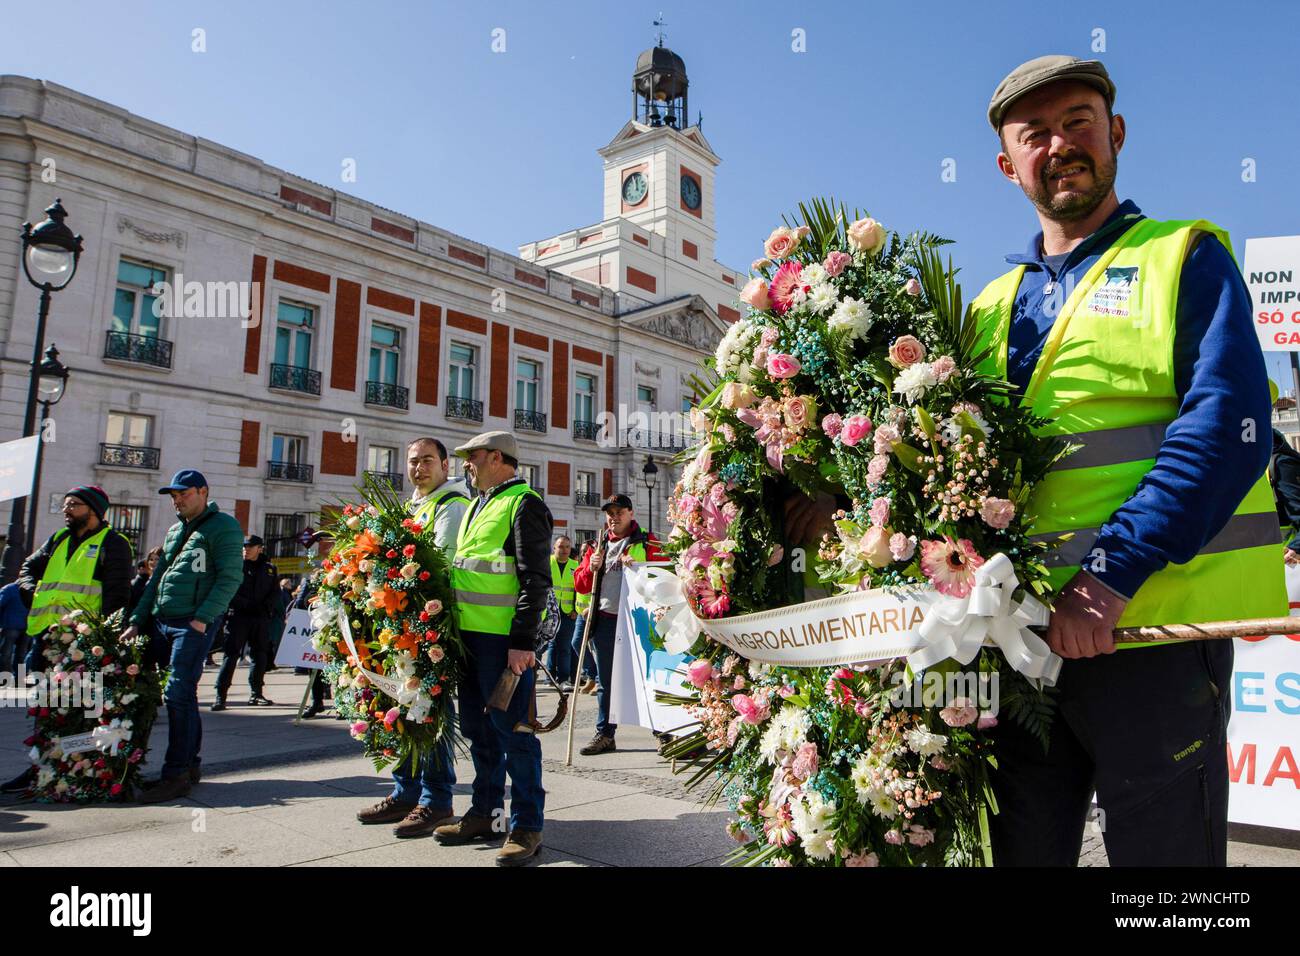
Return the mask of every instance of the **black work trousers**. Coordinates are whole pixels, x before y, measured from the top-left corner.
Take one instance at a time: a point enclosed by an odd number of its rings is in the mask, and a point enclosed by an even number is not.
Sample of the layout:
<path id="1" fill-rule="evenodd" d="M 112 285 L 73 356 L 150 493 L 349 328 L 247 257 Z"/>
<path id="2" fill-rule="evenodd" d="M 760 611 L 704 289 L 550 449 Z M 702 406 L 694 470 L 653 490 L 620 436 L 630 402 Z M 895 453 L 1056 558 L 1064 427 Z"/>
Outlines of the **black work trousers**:
<path id="1" fill-rule="evenodd" d="M 227 619 L 223 661 L 217 677 L 217 695 L 224 700 L 229 691 L 239 660 L 247 646 L 252 661 L 249 676 L 250 695 L 262 696 L 263 683 L 270 657 L 269 634 L 269 620 L 264 617 L 245 617 L 231 614 Z"/>
<path id="2" fill-rule="evenodd" d="M 994 863 L 1001 866 L 1077 866 L 1093 793 L 1098 797 L 1095 823 L 1100 827 L 1111 866 L 1226 866 L 1228 782 L 1226 742 L 1233 649 L 1231 640 L 1216 640 L 1127 649 L 1089 659 L 1065 660 L 1058 683 L 1059 706 L 1052 721 L 1049 750 L 1003 714 L 994 733 L 998 766 L 991 779 L 999 812 L 990 819 Z"/>

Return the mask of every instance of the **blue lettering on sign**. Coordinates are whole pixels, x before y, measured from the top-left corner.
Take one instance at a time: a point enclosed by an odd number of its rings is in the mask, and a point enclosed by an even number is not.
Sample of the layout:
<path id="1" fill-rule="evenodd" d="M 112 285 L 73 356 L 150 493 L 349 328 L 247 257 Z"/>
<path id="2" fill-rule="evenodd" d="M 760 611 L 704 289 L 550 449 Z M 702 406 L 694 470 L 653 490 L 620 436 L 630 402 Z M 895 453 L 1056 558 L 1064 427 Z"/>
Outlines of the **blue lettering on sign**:
<path id="1" fill-rule="evenodd" d="M 1264 672 L 1248 672 L 1238 671 L 1233 674 L 1235 706 L 1237 710 L 1244 712 L 1263 713 L 1267 712 L 1267 707 L 1263 704 L 1247 704 L 1245 700 L 1248 693 L 1253 697 L 1261 697 L 1263 690 L 1262 686 L 1246 686 L 1246 680 L 1256 681 L 1262 684 L 1265 677 Z"/>
<path id="2" fill-rule="evenodd" d="M 1287 705 L 1282 698 L 1275 699 L 1274 703 L 1278 710 L 1289 715 L 1300 715 L 1300 673 L 1289 672 L 1278 674 L 1275 683 L 1276 689 L 1281 696 L 1294 698 L 1296 703 Z"/>

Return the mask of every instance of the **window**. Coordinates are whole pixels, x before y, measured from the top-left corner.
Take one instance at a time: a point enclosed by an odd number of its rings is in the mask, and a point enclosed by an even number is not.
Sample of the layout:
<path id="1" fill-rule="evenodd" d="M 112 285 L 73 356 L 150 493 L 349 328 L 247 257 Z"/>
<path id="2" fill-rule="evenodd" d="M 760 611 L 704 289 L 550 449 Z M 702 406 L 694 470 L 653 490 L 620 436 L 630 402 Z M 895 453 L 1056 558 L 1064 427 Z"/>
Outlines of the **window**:
<path id="1" fill-rule="evenodd" d="M 538 412 L 538 398 L 540 379 L 540 367 L 537 362 L 521 359 L 516 362 L 516 400 L 515 407 L 517 411 Z"/>
<path id="2" fill-rule="evenodd" d="M 304 528 L 304 515 L 299 513 L 283 514 L 265 514 L 264 533 L 266 553 L 269 558 L 298 556 L 300 546 L 296 538 Z"/>
<path id="3" fill-rule="evenodd" d="M 681 413 L 688 416 L 695 403 L 693 396 L 683 396 L 681 400 Z"/>
<path id="4" fill-rule="evenodd" d="M 653 409 L 656 404 L 656 391 L 652 386 L 637 385 L 637 403 L 639 407 Z"/>
<path id="5" fill-rule="evenodd" d="M 105 514 L 106 521 L 115 530 L 127 538 L 132 547 L 134 557 L 137 562 L 143 560 L 148 549 L 145 544 L 148 510 L 148 506 L 110 505 Z"/>
<path id="6" fill-rule="evenodd" d="M 377 446 L 371 446 L 368 450 L 368 462 L 367 467 L 368 471 L 390 474 L 398 474 L 398 468 L 396 467 L 398 454 L 396 448 Z"/>
<path id="7" fill-rule="evenodd" d="M 167 272 L 162 268 L 122 258 L 119 263 L 113 310 L 113 332 L 138 335 L 150 338 L 160 338 L 162 333 L 162 318 L 155 311 L 161 312 L 162 306 L 156 304 L 160 296 L 158 285 L 167 281 Z"/>
<path id="8" fill-rule="evenodd" d="M 449 397 L 471 400 L 476 398 L 477 356 L 478 351 L 475 347 L 454 342 L 450 344 Z"/>
<path id="9" fill-rule="evenodd" d="M 115 412 L 109 412 L 105 440 L 107 444 L 112 445 L 136 447 L 150 447 L 152 434 L 152 417 Z"/>
<path id="10" fill-rule="evenodd" d="M 307 463 L 306 448 L 306 439 L 301 437 L 278 434 L 273 434 L 272 445 L 272 461 L 291 464 L 303 464 Z"/>
<path id="11" fill-rule="evenodd" d="M 538 471 L 537 466 L 520 463 L 518 470 L 518 476 L 524 478 L 527 482 L 529 486 L 539 491 L 543 490 L 537 484 Z"/>
<path id="12" fill-rule="evenodd" d="M 372 326 L 369 359 L 369 381 L 395 386 L 400 384 L 401 350 L 401 329 L 376 323 Z"/>
<path id="13" fill-rule="evenodd" d="M 303 369 L 311 368 L 313 331 L 315 323 L 315 310 L 308 306 L 281 300 L 278 305 L 276 333 L 273 364 Z"/>
<path id="14" fill-rule="evenodd" d="M 595 412 L 596 376 L 588 374 L 579 373 L 575 376 L 576 386 L 574 416 L 576 421 L 589 422 L 595 422 Z"/>
<path id="15" fill-rule="evenodd" d="M 595 492 L 595 473 L 581 472 L 576 473 L 576 491 L 581 494 L 590 494 Z"/>

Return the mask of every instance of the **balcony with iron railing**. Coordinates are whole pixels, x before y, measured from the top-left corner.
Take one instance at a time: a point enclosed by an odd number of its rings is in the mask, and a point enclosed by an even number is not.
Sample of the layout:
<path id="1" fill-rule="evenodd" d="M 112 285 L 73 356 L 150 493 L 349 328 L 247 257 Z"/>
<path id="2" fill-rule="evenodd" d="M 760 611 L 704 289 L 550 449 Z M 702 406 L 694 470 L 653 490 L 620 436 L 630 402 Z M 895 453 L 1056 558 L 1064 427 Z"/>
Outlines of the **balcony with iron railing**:
<path id="1" fill-rule="evenodd" d="M 270 388 L 315 395 L 321 395 L 321 372 L 313 369 L 272 363 L 270 367 Z"/>
<path id="2" fill-rule="evenodd" d="M 127 362 L 167 369 L 172 368 L 172 359 L 173 345 L 171 341 L 151 336 L 138 335 L 109 329 L 106 334 L 106 341 L 104 355 L 105 359 Z"/>
<path id="3" fill-rule="evenodd" d="M 380 483 L 386 483 L 390 485 L 394 492 L 401 493 L 403 490 L 403 476 L 398 473 L 379 471 L 365 470 L 364 475 L 369 477 Z"/>
<path id="4" fill-rule="evenodd" d="M 103 466 L 157 470 L 160 462 L 160 448 L 151 447 L 100 443 L 99 464 Z"/>
<path id="5" fill-rule="evenodd" d="M 479 423 L 483 422 L 483 402 L 463 397 L 448 395 L 446 399 L 446 416 L 450 418 Z"/>
<path id="6" fill-rule="evenodd" d="M 267 462 L 267 479 L 292 482 L 309 483 L 313 482 L 313 465 L 272 460 Z"/>
<path id="7" fill-rule="evenodd" d="M 375 381 L 366 381 L 365 403 L 371 405 L 401 409 L 405 410 L 409 408 L 409 389 L 394 384 Z"/>
<path id="8" fill-rule="evenodd" d="M 601 502 L 601 497 L 599 493 L 587 491 L 576 491 L 574 496 L 575 506 L 588 507 L 599 507 Z"/>
<path id="9" fill-rule="evenodd" d="M 623 432 L 621 445 L 624 447 L 675 453 L 680 452 L 698 443 L 700 437 L 697 433 L 686 431 L 653 431 L 649 429 L 633 428 Z"/>
<path id="10" fill-rule="evenodd" d="M 601 432 L 601 427 L 598 423 L 590 421 L 575 420 L 573 424 L 574 440 L 597 441 Z"/>
<path id="11" fill-rule="evenodd" d="M 521 409 L 516 409 L 514 416 L 515 429 L 543 433 L 547 432 L 547 417 L 545 413 Z"/>

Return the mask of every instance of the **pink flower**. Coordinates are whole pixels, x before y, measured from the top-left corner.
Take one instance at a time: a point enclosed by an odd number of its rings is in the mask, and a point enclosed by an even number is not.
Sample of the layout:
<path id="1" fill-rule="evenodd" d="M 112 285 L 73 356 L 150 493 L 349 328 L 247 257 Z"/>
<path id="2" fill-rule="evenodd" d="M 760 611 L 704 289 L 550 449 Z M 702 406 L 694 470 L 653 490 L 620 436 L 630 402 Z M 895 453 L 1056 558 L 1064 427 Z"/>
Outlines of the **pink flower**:
<path id="1" fill-rule="evenodd" d="M 741 675 L 736 675 L 733 682 L 732 689 L 737 691 L 742 690 L 746 687 L 746 683 L 745 678 Z"/>
<path id="2" fill-rule="evenodd" d="M 798 359 L 791 355 L 784 353 L 778 353 L 768 356 L 766 366 L 768 374 L 774 379 L 786 379 L 791 378 L 801 370 L 802 366 Z"/>
<path id="3" fill-rule="evenodd" d="M 757 310 L 765 310 L 771 307 L 771 303 L 768 294 L 768 287 L 766 282 L 759 278 L 754 278 L 749 280 L 739 293 L 737 298 Z"/>
<path id="4" fill-rule="evenodd" d="M 832 440 L 840 434 L 842 429 L 842 417 L 838 414 L 833 413 L 827 415 L 822 419 L 821 426 L 826 435 Z"/>
<path id="5" fill-rule="evenodd" d="M 441 601 L 436 599 L 425 602 L 424 611 L 431 616 L 435 616 L 443 611 L 443 605 Z"/>
<path id="6" fill-rule="evenodd" d="M 364 736 L 368 728 L 368 724 L 364 721 L 356 721 L 351 726 L 350 730 L 352 735 L 357 738 Z"/>
<path id="7" fill-rule="evenodd" d="M 916 546 L 916 536 L 909 537 L 899 532 L 892 535 L 889 540 L 889 546 L 891 554 L 896 561 L 907 561 L 913 556 Z"/>
<path id="8" fill-rule="evenodd" d="M 732 705 L 743 722 L 753 725 L 761 723 L 770 716 L 770 707 L 765 698 L 756 698 L 743 694 L 736 694 L 731 699 Z"/>
<path id="9" fill-rule="evenodd" d="M 912 335 L 905 335 L 896 339 L 889 349 L 889 362 L 899 368 L 906 368 L 924 360 L 926 351 L 922 343 Z"/>
<path id="10" fill-rule="evenodd" d="M 862 719 L 870 719 L 874 709 L 872 702 L 867 699 L 858 699 L 853 706 L 854 712 Z"/>
<path id="11" fill-rule="evenodd" d="M 800 243 L 802 235 L 799 231 L 782 226 L 774 229 L 764 243 L 764 252 L 766 257 L 773 260 L 786 258 L 793 253 Z"/>
<path id="12" fill-rule="evenodd" d="M 742 721 L 740 717 L 736 717 L 729 722 L 727 732 L 727 746 L 733 746 L 738 738 L 741 727 Z"/>
<path id="13" fill-rule="evenodd" d="M 796 688 L 793 685 L 785 684 L 778 689 L 778 695 L 784 699 L 794 696 L 796 692 Z"/>
<path id="14" fill-rule="evenodd" d="M 828 680 L 824 690 L 827 697 L 838 704 L 850 705 L 855 698 L 853 690 L 846 681 L 852 680 L 855 676 L 852 670 L 842 667 L 834 671 Z"/>
<path id="15" fill-rule="evenodd" d="M 758 272 L 770 267 L 773 264 L 771 260 L 766 258 L 761 258 L 753 261 L 750 266 L 751 271 Z"/>
<path id="16" fill-rule="evenodd" d="M 733 410 L 750 408 L 757 399 L 757 395 L 747 386 L 737 382 L 728 382 L 723 388 L 720 398 L 722 406 Z"/>
<path id="17" fill-rule="evenodd" d="M 400 717 L 400 711 L 396 706 L 388 710 L 385 714 L 383 720 L 384 723 L 387 728 L 391 729 Z"/>
<path id="18" fill-rule="evenodd" d="M 709 660 L 697 659 L 690 664 L 687 670 L 689 682 L 697 688 L 703 689 L 713 677 L 713 665 Z"/>
<path id="19" fill-rule="evenodd" d="M 101 657 L 104 653 L 104 647 L 97 645 L 91 648 L 91 652 L 93 656 L 97 657 Z"/>
<path id="20" fill-rule="evenodd" d="M 894 424 L 886 423 L 877 428 L 874 435 L 874 451 L 877 456 L 888 455 L 901 440 L 900 432 Z"/>
<path id="21" fill-rule="evenodd" d="M 866 415 L 854 415 L 843 421 L 843 429 L 840 434 L 840 439 L 843 444 L 852 447 L 871 433 L 873 426 L 871 421 Z"/>
<path id="22" fill-rule="evenodd" d="M 829 276 L 837 278 L 852 261 L 852 256 L 846 253 L 838 251 L 834 251 L 828 254 L 822 265 Z"/>
<path id="23" fill-rule="evenodd" d="M 991 497 L 986 497 L 981 505 L 980 513 L 983 520 L 991 527 L 995 529 L 1005 529 L 1010 523 L 1015 513 L 1015 504 L 1007 499 Z"/>
<path id="24" fill-rule="evenodd" d="M 760 336 L 760 345 L 764 348 L 770 350 L 778 342 L 780 335 L 779 330 L 769 326 L 765 326 L 762 330 Z"/>
<path id="25" fill-rule="evenodd" d="M 940 711 L 940 716 L 947 725 L 953 727 L 964 727 L 976 721 L 978 712 L 972 701 L 961 696 Z"/>
<path id="26" fill-rule="evenodd" d="M 727 443 L 734 443 L 736 439 L 736 434 L 734 428 L 728 423 L 724 423 L 718 427 Z"/>
<path id="27" fill-rule="evenodd" d="M 705 526 L 700 530 L 699 537 L 711 542 L 722 541 L 729 536 L 729 527 L 735 517 L 735 509 L 730 509 L 725 506 L 720 506 L 710 497 L 704 499 L 701 505 L 701 512 Z"/>
<path id="28" fill-rule="evenodd" d="M 111 795 L 115 796 L 119 795 L 123 791 L 123 787 L 121 783 L 114 783 L 110 788 Z"/>
<path id="29" fill-rule="evenodd" d="M 769 567 L 778 565 L 782 561 L 784 554 L 783 546 L 777 545 L 769 556 L 767 563 Z"/>
<path id="30" fill-rule="evenodd" d="M 883 227 L 876 220 L 869 218 L 865 218 L 850 224 L 847 230 L 848 239 L 853 248 L 871 255 L 877 255 L 883 250 L 886 236 Z"/>
<path id="31" fill-rule="evenodd" d="M 940 593 L 959 598 L 968 596 L 975 581 L 975 570 L 983 564 L 985 560 L 977 553 L 970 539 L 955 540 L 945 535 L 941 540 L 921 542 L 922 555 L 920 565 L 922 571 Z"/>
<path id="32" fill-rule="evenodd" d="M 774 276 L 769 287 L 768 292 L 772 310 L 778 314 L 784 314 L 789 308 L 793 302 L 793 295 L 795 291 L 801 284 L 801 273 L 802 267 L 799 263 L 791 261 L 783 263 Z"/>
<path id="33" fill-rule="evenodd" d="M 931 829 L 912 824 L 907 835 L 908 842 L 915 846 L 922 847 L 933 843 L 935 831 Z"/>
<path id="34" fill-rule="evenodd" d="M 946 771 L 950 769 L 950 764 L 939 755 L 935 755 L 929 758 L 930 765 L 935 769 L 941 771 Z"/>
<path id="35" fill-rule="evenodd" d="M 920 295 L 922 290 L 921 283 L 915 278 L 910 278 L 904 285 L 904 291 L 909 295 L 915 297 Z"/>
<path id="36" fill-rule="evenodd" d="M 808 420 L 814 409 L 814 402 L 811 396 L 793 396 L 783 401 L 783 412 L 787 427 L 795 431 L 802 431 L 808 426 Z"/>
<path id="37" fill-rule="evenodd" d="M 997 718 L 991 714 L 987 713 L 981 713 L 977 722 L 977 728 L 980 730 L 987 730 L 997 726 L 998 722 Z"/>
<path id="38" fill-rule="evenodd" d="M 885 833 L 884 838 L 885 842 L 894 845 L 901 845 L 904 841 L 903 835 L 899 831 L 891 829 Z"/>
<path id="39" fill-rule="evenodd" d="M 942 383 L 946 381 L 953 375 L 956 370 L 956 365 L 952 357 L 944 355 L 938 358 L 931 365 L 931 370 L 934 375 L 937 382 Z"/>
<path id="40" fill-rule="evenodd" d="M 768 843 L 773 845 L 790 846 L 798 838 L 793 828 L 791 812 L 787 806 L 782 806 L 773 818 L 764 823 L 764 829 L 766 833 Z M 771 863 L 772 866 L 782 865 L 782 861 L 778 860 Z M 788 860 L 784 860 L 784 865 L 790 865 Z"/>
<path id="41" fill-rule="evenodd" d="M 726 491 L 726 487 L 722 482 L 718 481 L 713 484 L 709 490 L 709 499 L 716 505 L 721 506 L 727 502 Z"/>
<path id="42" fill-rule="evenodd" d="M 867 478 L 866 482 L 869 488 L 874 490 L 881 482 L 889 467 L 889 458 L 884 455 L 875 455 L 868 464 Z"/>
<path id="43" fill-rule="evenodd" d="M 127 674 L 131 676 L 135 676 L 139 674 L 140 670 L 139 666 L 133 663 L 127 666 L 125 670 Z"/>
<path id="44" fill-rule="evenodd" d="M 875 867 L 879 866 L 879 860 L 877 855 L 873 852 L 866 852 L 857 854 L 851 854 L 845 857 L 844 863 L 845 867 Z"/>
<path id="45" fill-rule="evenodd" d="M 711 592 L 701 596 L 701 611 L 707 618 L 714 618 L 722 616 L 730 610 L 730 600 L 728 595 L 725 591 Z"/>
<path id="46" fill-rule="evenodd" d="M 801 781 L 808 780 L 817 773 L 819 765 L 818 751 L 816 745 L 810 742 L 803 742 L 796 752 L 791 769 L 792 773 Z"/>
<path id="47" fill-rule="evenodd" d="M 889 545 L 890 539 L 893 533 L 891 529 L 873 526 L 864 533 L 858 546 L 859 551 L 863 559 L 871 566 L 875 568 L 883 568 L 893 561 L 893 557 Z"/>
<path id="48" fill-rule="evenodd" d="M 878 497 L 872 500 L 869 514 L 872 525 L 879 527 L 883 527 L 888 523 L 890 515 L 890 502 L 888 498 L 884 497 Z"/>

